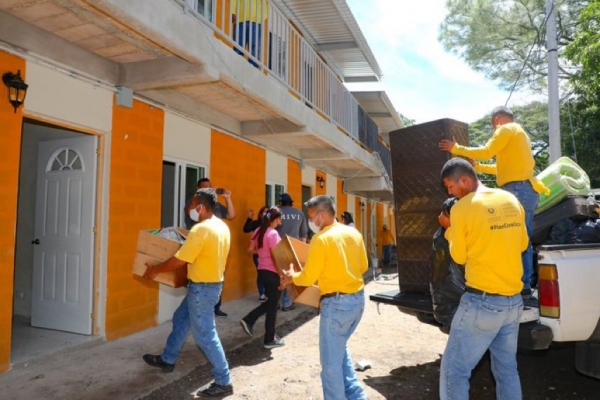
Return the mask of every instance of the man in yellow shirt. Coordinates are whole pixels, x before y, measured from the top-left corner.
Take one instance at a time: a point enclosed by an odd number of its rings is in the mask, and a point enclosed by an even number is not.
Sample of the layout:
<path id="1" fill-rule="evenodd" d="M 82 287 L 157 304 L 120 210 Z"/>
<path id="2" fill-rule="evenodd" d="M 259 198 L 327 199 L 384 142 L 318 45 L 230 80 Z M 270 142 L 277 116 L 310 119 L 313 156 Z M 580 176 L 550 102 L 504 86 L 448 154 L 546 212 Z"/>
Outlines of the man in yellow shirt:
<path id="1" fill-rule="evenodd" d="M 526 216 L 526 229 L 530 240 L 532 234 L 534 213 L 539 201 L 539 194 L 548 190 L 541 181 L 534 177 L 535 162 L 532 155 L 530 138 L 521 126 L 514 122 L 514 114 L 508 107 L 500 106 L 493 109 L 491 123 L 495 131 L 493 135 L 483 147 L 467 147 L 457 144 L 454 139 L 450 140 L 441 140 L 439 148 L 453 154 L 477 160 L 496 158 L 496 164 L 482 164 L 475 162 L 474 165 L 477 172 L 496 175 L 498 187 L 515 195 L 525 210 Z M 531 277 L 533 273 L 533 251 L 530 244 L 522 254 L 523 283 L 522 294 L 526 305 L 537 307 L 537 302 L 531 296 Z"/>
<path id="2" fill-rule="evenodd" d="M 441 362 L 439 391 L 441 399 L 467 399 L 469 395 L 469 380 L 471 372 L 489 348 L 491 356 L 491 368 L 496 381 L 497 399 L 522 399 L 516 357 L 519 322 L 524 307 L 521 296 L 522 280 L 521 254 L 529 242 L 525 224 L 525 211 L 515 196 L 504 190 L 487 188 L 478 181 L 474 168 L 468 161 L 460 158 L 453 158 L 444 165 L 441 176 L 449 194 L 460 199 L 453 207 L 450 216 L 444 213 L 439 216 L 440 224 L 445 228 L 451 256 L 456 263 L 465 265 L 466 288 L 452 322 L 447 345 Z"/>
<path id="3" fill-rule="evenodd" d="M 382 227 L 381 237 L 383 254 L 383 258 L 385 266 L 389 266 L 391 261 L 392 253 L 392 248 L 395 244 L 395 240 L 393 235 L 385 223 Z"/>
<path id="4" fill-rule="evenodd" d="M 233 38 L 236 43 L 244 49 L 247 45 L 251 55 L 259 61 L 261 61 L 262 25 L 266 19 L 268 14 L 268 4 L 266 0 L 232 0 L 230 7 L 232 16 L 233 30 Z M 249 63 L 258 68 L 258 63 L 249 57 Z M 234 51 L 242 56 L 244 54 L 234 46 Z"/>
<path id="5" fill-rule="evenodd" d="M 322 296 L 321 301 L 319 339 L 322 386 L 325 400 L 344 398 L 351 399 L 366 399 L 364 391 L 357 378 L 347 344 L 348 340 L 356 328 L 362 316 L 365 304 L 363 275 L 368 267 L 367 255 L 361 234 L 356 229 L 337 222 L 335 218 L 335 208 L 331 197 L 322 195 L 310 199 L 306 204 L 308 210 L 309 226 L 315 234 L 309 245 L 307 260 L 302 272 L 284 271 L 283 284 L 293 283 L 300 286 L 309 286 L 317 283 Z"/>
<path id="6" fill-rule="evenodd" d="M 228 363 L 216 329 L 214 307 L 219 300 L 222 289 L 225 267 L 230 248 L 230 232 L 227 225 L 213 214 L 217 201 L 215 192 L 210 188 L 202 188 L 196 193 L 197 207 L 200 222 L 192 227 L 185 242 L 175 255 L 161 264 L 148 267 L 144 277 L 151 279 L 159 273 L 176 269 L 188 265 L 188 294 L 173 315 L 173 330 L 169 337 L 163 355 L 153 355 L 147 354 L 143 356 L 144 362 L 168 372 L 173 371 L 174 365 L 184 339 L 191 329 L 197 344 L 211 364 L 215 382 L 205 389 L 197 392 L 197 396 L 225 396 L 233 393 Z"/>

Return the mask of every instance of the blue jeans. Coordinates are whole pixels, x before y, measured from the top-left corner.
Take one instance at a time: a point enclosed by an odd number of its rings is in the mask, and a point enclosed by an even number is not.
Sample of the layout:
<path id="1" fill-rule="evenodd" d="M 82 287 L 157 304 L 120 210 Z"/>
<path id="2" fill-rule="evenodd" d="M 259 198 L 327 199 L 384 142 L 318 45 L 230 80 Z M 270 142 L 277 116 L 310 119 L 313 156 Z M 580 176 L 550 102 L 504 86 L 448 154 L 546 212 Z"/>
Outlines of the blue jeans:
<path id="1" fill-rule="evenodd" d="M 292 304 L 292 300 L 288 294 L 287 291 L 287 289 L 284 289 L 282 293 L 281 299 L 282 307 L 290 307 Z"/>
<path id="2" fill-rule="evenodd" d="M 365 302 L 364 291 L 358 293 L 324 298 L 321 303 L 319 340 L 320 360 L 322 369 L 321 374 L 324 400 L 349 399 L 367 399 L 364 391 L 357 378 L 349 351 L 347 347 L 347 342 L 359 323 L 363 314 Z"/>
<path id="3" fill-rule="evenodd" d="M 233 37 L 237 44 L 244 48 L 247 44 L 250 54 L 260 61 L 261 55 L 262 33 L 262 24 L 249 21 L 235 23 Z M 253 59 L 249 58 L 249 63 L 258 68 L 258 64 Z M 234 47 L 234 51 L 239 54 L 244 55 L 241 51 Z"/>
<path id="4" fill-rule="evenodd" d="M 489 348 L 491 356 L 491 367 L 496 383 L 496 398 L 500 400 L 522 399 L 521 387 L 517 367 L 516 357 L 519 321 L 523 308 L 522 299 L 520 293 L 513 296 L 498 296 L 478 295 L 466 292 L 462 295 L 460 304 L 453 318 L 447 345 L 441 361 L 439 392 L 441 400 L 462 399 L 469 399 L 469 380 L 471 372 Z"/>
<path id="5" fill-rule="evenodd" d="M 383 259 L 385 264 L 389 265 L 391 261 L 392 255 L 392 245 L 384 245 L 382 246 L 383 250 Z"/>
<path id="6" fill-rule="evenodd" d="M 230 385 L 231 381 L 229 367 L 221 342 L 217 333 L 215 320 L 214 307 L 218 301 L 222 290 L 222 283 L 194 283 L 190 282 L 188 286 L 188 297 L 189 317 L 191 321 L 191 327 L 196 343 L 200 348 L 212 366 L 211 371 L 216 383 L 220 385 Z"/>
<path id="7" fill-rule="evenodd" d="M 188 304 L 188 298 L 189 292 L 188 292 L 175 312 L 174 312 L 172 320 L 172 330 L 167 339 L 166 345 L 161 357 L 164 362 L 171 364 L 175 364 L 191 328 L 190 318 Z"/>
<path id="8" fill-rule="evenodd" d="M 521 204 L 525 212 L 525 220 L 527 233 L 530 240 L 533 232 L 533 225 L 534 213 L 539 201 L 539 195 L 533 188 L 529 180 L 525 181 L 510 182 L 501 187 L 503 189 L 515 195 Z M 531 278 L 533 274 L 533 250 L 530 242 L 528 247 L 522 254 L 523 274 L 522 278 L 524 290 L 531 290 Z"/>

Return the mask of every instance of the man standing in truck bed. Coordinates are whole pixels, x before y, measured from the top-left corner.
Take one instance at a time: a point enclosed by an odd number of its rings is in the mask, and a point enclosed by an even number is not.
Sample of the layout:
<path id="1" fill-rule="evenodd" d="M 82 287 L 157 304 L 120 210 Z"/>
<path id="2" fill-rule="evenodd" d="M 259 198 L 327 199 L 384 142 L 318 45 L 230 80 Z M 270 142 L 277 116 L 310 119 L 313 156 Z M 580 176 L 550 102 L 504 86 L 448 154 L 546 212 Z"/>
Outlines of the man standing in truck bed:
<path id="1" fill-rule="evenodd" d="M 522 285 L 521 253 L 529 244 L 525 224 L 525 212 L 516 197 L 507 191 L 485 187 L 478 180 L 474 169 L 468 161 L 460 158 L 452 158 L 444 166 L 440 175 L 449 194 L 459 199 L 452 209 L 450 217 L 443 213 L 439 217 L 440 225 L 447 229 L 445 235 L 449 242 L 450 255 L 457 264 L 465 264 L 466 288 L 452 322 L 448 342 L 442 359 L 440 371 L 440 399 L 468 399 L 471 372 L 489 348 L 491 356 L 491 368 L 496 381 L 497 399 L 522 399 L 516 357 L 519 322 L 524 307 L 520 293 Z"/>
<path id="2" fill-rule="evenodd" d="M 439 148 L 453 154 L 478 160 L 496 158 L 496 164 L 482 164 L 475 162 L 475 171 L 482 173 L 496 175 L 498 187 L 515 195 L 525 210 L 527 234 L 530 240 L 533 230 L 533 223 L 534 213 L 539 201 L 539 194 L 548 190 L 541 181 L 534 177 L 535 162 L 532 155 L 530 138 L 521 126 L 515 122 L 513 112 L 507 107 L 501 106 L 495 108 L 492 112 L 491 123 L 495 131 L 493 135 L 483 147 L 467 147 L 457 144 L 454 139 L 450 140 L 441 140 Z M 523 282 L 522 293 L 525 304 L 529 306 L 538 307 L 535 299 L 531 297 L 531 279 L 533 272 L 533 250 L 529 244 L 522 255 Z"/>

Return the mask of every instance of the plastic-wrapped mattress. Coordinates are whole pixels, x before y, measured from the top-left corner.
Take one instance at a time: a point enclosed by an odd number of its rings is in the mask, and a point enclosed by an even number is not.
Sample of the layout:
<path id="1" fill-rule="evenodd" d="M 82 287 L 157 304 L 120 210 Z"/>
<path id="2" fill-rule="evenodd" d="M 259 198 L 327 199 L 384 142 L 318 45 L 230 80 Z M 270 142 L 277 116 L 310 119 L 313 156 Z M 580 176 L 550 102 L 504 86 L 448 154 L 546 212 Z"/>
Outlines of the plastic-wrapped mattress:
<path id="1" fill-rule="evenodd" d="M 588 176 L 582 168 L 573 161 L 567 157 L 561 157 L 549 166 L 537 176 L 546 186 L 550 191 L 549 195 L 542 193 L 540 196 L 540 200 L 535 212 L 537 214 L 549 209 L 559 203 L 569 195 L 588 195 L 590 192 L 590 181 Z"/>

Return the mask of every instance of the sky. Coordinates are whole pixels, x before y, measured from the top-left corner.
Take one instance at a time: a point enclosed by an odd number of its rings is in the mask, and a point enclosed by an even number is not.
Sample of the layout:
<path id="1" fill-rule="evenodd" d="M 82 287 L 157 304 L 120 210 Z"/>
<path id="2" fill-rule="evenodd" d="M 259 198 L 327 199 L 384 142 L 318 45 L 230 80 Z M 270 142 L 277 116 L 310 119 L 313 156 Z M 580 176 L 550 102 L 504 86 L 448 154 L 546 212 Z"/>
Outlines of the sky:
<path id="1" fill-rule="evenodd" d="M 496 83 L 485 79 L 483 74 L 474 71 L 456 55 L 445 51 L 437 39 L 440 25 L 446 15 L 445 0 L 346 0 L 364 35 L 384 75 L 383 80 L 378 89 L 384 89 L 391 100 L 396 110 L 408 118 L 420 123 L 443 118 L 451 118 L 469 123 L 473 122 L 483 117 L 495 107 L 506 103 L 509 93 L 498 88 Z M 509 106 L 525 103 L 527 95 L 517 93 L 512 95 Z M 352 90 L 358 89 L 356 85 L 348 86 Z"/>

